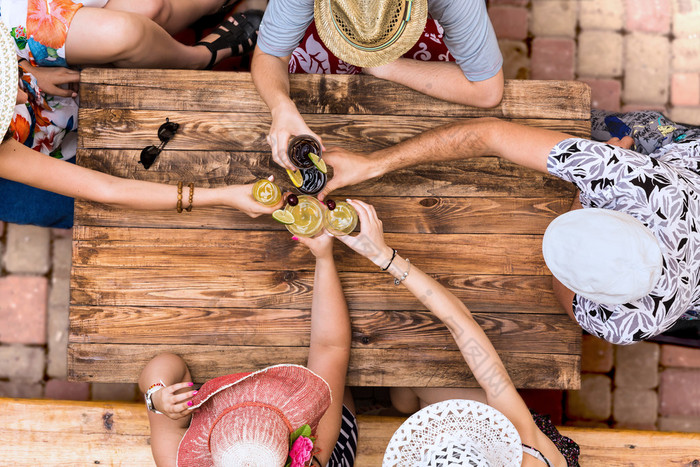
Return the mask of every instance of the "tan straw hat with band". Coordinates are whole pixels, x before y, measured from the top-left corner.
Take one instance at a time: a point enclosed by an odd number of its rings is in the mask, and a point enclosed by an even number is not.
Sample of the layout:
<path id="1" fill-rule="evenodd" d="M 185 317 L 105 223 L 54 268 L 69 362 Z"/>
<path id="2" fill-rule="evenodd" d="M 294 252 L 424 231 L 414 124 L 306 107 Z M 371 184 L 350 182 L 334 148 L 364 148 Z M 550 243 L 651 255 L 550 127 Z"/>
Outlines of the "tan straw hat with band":
<path id="1" fill-rule="evenodd" d="M 355 66 L 366 67 L 380 66 L 393 61 L 405 54 L 417 42 L 424 30 L 428 14 L 427 0 L 315 0 L 315 23 L 320 37 L 326 47 L 340 59 Z"/>
<path id="2" fill-rule="evenodd" d="M 18 69 L 17 58 L 15 50 L 14 42 L 6 25 L 0 20 L 0 139 L 4 136 L 8 129 L 13 115 L 16 104 L 18 91 Z"/>

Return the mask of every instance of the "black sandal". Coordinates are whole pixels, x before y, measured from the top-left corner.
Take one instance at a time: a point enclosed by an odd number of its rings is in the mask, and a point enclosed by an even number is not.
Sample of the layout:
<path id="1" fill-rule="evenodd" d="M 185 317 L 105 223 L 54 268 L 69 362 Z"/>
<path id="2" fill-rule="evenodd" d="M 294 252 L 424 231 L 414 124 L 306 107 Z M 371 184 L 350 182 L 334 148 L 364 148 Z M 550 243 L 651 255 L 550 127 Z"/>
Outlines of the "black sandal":
<path id="1" fill-rule="evenodd" d="M 230 48 L 233 56 L 240 56 L 245 55 L 253 51 L 257 40 L 258 30 L 260 24 L 263 16 L 263 11 L 257 10 L 251 10 L 241 13 L 236 13 L 220 25 L 212 33 L 220 36 L 212 42 L 197 42 L 194 46 L 204 46 L 211 52 L 211 58 L 205 69 L 212 69 L 216 62 L 218 52 Z M 231 18 L 237 22 L 238 24 L 234 23 Z"/>

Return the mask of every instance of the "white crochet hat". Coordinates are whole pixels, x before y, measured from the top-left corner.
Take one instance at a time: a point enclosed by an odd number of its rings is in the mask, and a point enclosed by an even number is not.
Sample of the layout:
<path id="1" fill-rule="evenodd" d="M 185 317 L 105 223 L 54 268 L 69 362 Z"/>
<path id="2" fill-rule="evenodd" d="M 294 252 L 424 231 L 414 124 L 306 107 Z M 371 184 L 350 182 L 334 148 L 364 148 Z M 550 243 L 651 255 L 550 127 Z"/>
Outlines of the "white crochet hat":
<path id="1" fill-rule="evenodd" d="M 560 216 L 550 223 L 543 237 L 543 254 L 545 262 L 554 276 L 565 286 L 574 292 L 597 303 L 609 305 L 624 304 L 648 295 L 659 280 L 662 269 L 662 253 L 658 242 L 651 230 L 631 215 L 608 209 L 589 208 L 572 211 Z"/>
<path id="2" fill-rule="evenodd" d="M 514 425 L 500 412 L 488 405 L 476 401 L 455 399 L 432 404 L 415 413 L 404 422 L 391 438 L 383 459 L 383 467 L 444 467 L 449 466 L 509 467 L 522 464 L 522 447 L 520 437 Z"/>
<path id="3" fill-rule="evenodd" d="M 0 139 L 7 132 L 13 115 L 16 103 L 18 90 L 18 70 L 17 59 L 14 42 L 6 25 L 0 20 Z"/>

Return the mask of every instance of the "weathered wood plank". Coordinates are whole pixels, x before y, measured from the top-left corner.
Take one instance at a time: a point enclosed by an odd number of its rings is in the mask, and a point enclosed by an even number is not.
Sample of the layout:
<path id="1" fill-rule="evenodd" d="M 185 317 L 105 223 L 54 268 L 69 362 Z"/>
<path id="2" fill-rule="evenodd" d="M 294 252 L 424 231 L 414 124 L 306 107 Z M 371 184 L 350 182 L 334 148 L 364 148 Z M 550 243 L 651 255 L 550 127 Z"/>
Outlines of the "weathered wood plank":
<path id="1" fill-rule="evenodd" d="M 339 190 L 339 193 L 360 198 L 378 196 L 412 196 L 522 198 L 543 197 L 553 199 L 565 198 L 572 199 L 574 191 L 573 185 L 558 178 L 525 168 L 496 157 L 481 157 L 475 159 L 422 165 L 389 173 L 382 177 Z M 197 186 L 212 187 L 225 185 L 250 183 L 273 174 L 281 187 L 292 187 L 285 171 L 271 161 L 270 153 L 253 153 L 210 151 L 164 151 L 148 171 L 138 164 L 140 150 L 93 150 L 78 150 L 79 165 L 125 178 L 133 178 L 155 182 L 175 184 L 181 180 L 194 181 Z M 332 178 L 332 168 L 329 173 Z"/>
<path id="2" fill-rule="evenodd" d="M 12 399 L 0 399 L 0 428 L 1 464 L 16 466 L 55 466 L 102 465 L 131 467 L 155 465 L 151 454 L 149 424 L 143 404 L 126 403 Z"/>
<path id="3" fill-rule="evenodd" d="M 137 306 L 152 307 L 163 306 L 225 308 L 229 307 L 282 309 L 310 308 L 312 298 L 313 272 L 288 270 L 272 271 L 237 271 L 229 265 L 219 270 L 204 263 L 198 270 L 191 267 L 160 268 L 138 267 L 132 268 L 74 267 L 71 279 L 71 303 L 75 305 L 102 306 Z M 475 275 L 465 274 L 436 274 L 435 278 L 469 306 L 473 312 L 500 312 L 562 314 L 562 310 L 553 294 L 550 276 Z M 349 307 L 354 310 L 420 310 L 425 309 L 414 296 L 404 289 L 397 289 L 389 276 L 375 272 L 361 273 L 341 272 L 340 277 Z M 169 259 L 159 258 L 158 262 L 167 263 Z"/>
<path id="4" fill-rule="evenodd" d="M 455 198 L 433 197 L 376 197 L 363 199 L 373 204 L 382 219 L 385 232 L 404 233 L 481 233 L 542 234 L 552 220 L 569 209 L 572 200 L 565 198 L 548 199 L 544 198 Z M 284 226 L 276 222 L 271 222 L 269 216 L 262 216 L 254 219 L 239 211 L 227 208 L 211 208 L 195 209 L 192 213 L 180 214 L 174 211 L 150 212 L 146 215 L 141 211 L 122 209 L 92 202 L 79 203 L 77 214 L 81 220 L 80 225 L 164 228 L 260 230 L 275 230 L 286 231 Z M 348 196 L 338 196 L 342 199 Z"/>
<path id="5" fill-rule="evenodd" d="M 73 261 L 74 266 L 108 266 L 116 268 L 162 268 L 193 272 L 198 271 L 208 275 L 227 272 L 233 264 L 240 270 L 258 270 L 295 271 L 314 268 L 314 259 L 306 247 L 291 241 L 289 232 L 275 231 L 256 231 L 87 227 L 77 227 L 74 232 L 75 247 Z M 541 235 L 439 234 L 399 234 L 389 233 L 385 235 L 386 242 L 425 271 L 431 273 L 462 273 L 532 275 L 549 275 L 541 254 Z M 375 272 L 376 268 L 370 261 L 357 254 L 338 241 L 335 252 L 339 271 Z"/>
<path id="6" fill-rule="evenodd" d="M 307 309 L 221 308 L 135 307 L 99 307 L 75 306 L 71 308 L 70 342 L 77 343 L 148 344 L 196 344 L 270 346 L 309 346 L 311 312 Z M 577 353 L 581 333 L 579 328 L 566 314 L 476 313 L 474 317 L 496 348 L 506 348 L 511 352 L 558 353 Z M 453 338 L 445 326 L 429 311 L 354 311 L 350 312 L 353 333 L 353 346 L 357 348 L 423 348 L 459 350 Z"/>
<path id="7" fill-rule="evenodd" d="M 271 121 L 269 114 L 257 113 L 174 111 L 130 110 L 100 108 L 96 109 L 80 108 L 81 129 L 78 143 L 81 148 L 135 149 L 158 143 L 157 130 L 167 118 L 181 124 L 176 136 L 168 143 L 168 150 L 198 150 L 269 151 L 269 146 L 266 140 Z M 309 127 L 322 137 L 326 146 L 340 146 L 353 151 L 372 151 L 392 145 L 436 127 L 460 120 L 448 117 L 404 117 L 368 115 L 302 114 Z M 518 119 L 517 123 L 569 133 L 574 136 L 585 137 L 590 133 L 590 122 L 586 120 Z"/>
<path id="8" fill-rule="evenodd" d="M 81 344 L 73 343 L 68 345 L 69 379 L 93 382 L 135 382 L 140 372 L 149 360 L 161 352 L 174 352 L 186 361 L 195 381 L 200 382 L 228 373 L 257 370 L 273 364 L 283 363 L 306 364 L 308 347 L 269 347 L 202 345 L 143 345 L 121 344 Z M 409 348 L 398 351 L 380 349 L 352 349 L 347 380 L 349 386 L 404 386 L 408 384 L 424 387 L 477 387 L 477 383 L 469 371 L 460 352 L 430 349 L 414 349 Z M 504 351 L 499 354 L 514 384 L 521 388 L 556 388 L 577 389 L 580 385 L 580 356 L 574 355 L 523 353 L 513 353 Z M 490 368 L 489 362 L 484 362 L 483 369 Z M 501 383 L 492 381 L 496 385 Z"/>
<path id="9" fill-rule="evenodd" d="M 508 80 L 505 84 L 502 104 L 492 109 L 482 109 L 441 101 L 400 85 L 369 76 L 327 75 L 290 75 L 290 94 L 301 113 L 348 114 L 378 114 L 465 117 L 491 116 L 513 118 L 590 119 L 590 88 L 581 82 L 567 81 Z M 173 110 L 259 112 L 268 110 L 256 91 L 249 73 L 227 73 L 181 70 L 129 70 L 88 68 L 82 71 L 80 92 L 81 108 L 119 108 L 169 111 Z M 172 99 L 173 93 L 177 93 L 178 99 Z"/>
<path id="10" fill-rule="evenodd" d="M 146 411 L 142 403 L 79 402 L 20 399 L 0 399 L 0 442 L 3 447 L 4 460 L 16 465 L 45 465 L 48 458 L 52 460 L 52 465 L 100 465 L 155 466 L 151 454 L 148 423 Z M 581 466 L 642 467 L 656 467 L 662 465 L 691 466 L 700 463 L 697 447 L 700 443 L 700 434 L 648 431 L 561 427 L 557 427 L 562 434 L 576 441 L 581 449 L 580 462 Z M 359 415 L 357 419 L 360 434 L 355 465 L 363 467 L 380 467 L 388 441 L 406 418 Z M 127 427 L 130 433 L 122 432 Z"/>

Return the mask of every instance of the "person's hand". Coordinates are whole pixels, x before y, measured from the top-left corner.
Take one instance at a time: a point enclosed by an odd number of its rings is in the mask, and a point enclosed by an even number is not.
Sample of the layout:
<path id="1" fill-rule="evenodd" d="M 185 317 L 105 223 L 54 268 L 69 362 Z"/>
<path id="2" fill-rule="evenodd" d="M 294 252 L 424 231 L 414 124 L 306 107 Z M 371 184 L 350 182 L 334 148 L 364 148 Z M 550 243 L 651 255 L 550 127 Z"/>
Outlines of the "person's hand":
<path id="1" fill-rule="evenodd" d="M 192 413 L 191 409 L 192 405 L 191 399 L 198 391 L 194 390 L 182 391 L 183 390 L 192 388 L 193 382 L 184 382 L 168 386 L 152 394 L 151 399 L 155 409 L 172 419 L 175 420 L 188 416 Z"/>
<path id="2" fill-rule="evenodd" d="M 282 105 L 272 111 L 272 122 L 267 140 L 271 147 L 273 160 L 282 167 L 291 170 L 296 170 L 287 156 L 287 147 L 290 137 L 301 135 L 311 135 L 319 141 L 323 149 L 325 150 L 321 139 L 318 135 L 311 131 L 294 105 Z"/>
<path id="3" fill-rule="evenodd" d="M 357 212 L 361 225 L 361 231 L 359 235 L 353 237 L 349 235 L 339 236 L 338 239 L 356 252 L 372 261 L 377 266 L 382 267 L 386 266 L 390 260 L 393 254 L 393 250 L 385 244 L 383 233 L 383 222 L 378 218 L 374 207 L 361 201 L 348 199 L 347 202 L 354 207 Z"/>
<path id="4" fill-rule="evenodd" d="M 342 187 L 358 184 L 369 179 L 382 175 L 381 168 L 377 161 L 366 155 L 358 153 L 354 153 L 338 147 L 333 147 L 324 153 L 323 158 L 325 162 L 333 168 L 333 177 L 329 180 L 324 188 L 318 195 L 318 200 L 323 201 L 326 196 L 333 191 Z"/>
<path id="5" fill-rule="evenodd" d="M 333 258 L 333 236 L 324 230 L 320 234 L 313 238 L 292 236 L 292 239 L 298 241 L 308 247 L 317 259 L 328 258 Z"/>
<path id="6" fill-rule="evenodd" d="M 66 97 L 77 97 L 77 93 L 71 89 L 65 89 L 59 86 L 74 83 L 79 83 L 80 72 L 63 67 L 33 67 L 26 61 L 21 61 L 22 68 L 33 75 L 36 79 L 39 87 L 44 93 L 57 96 Z"/>
<path id="7" fill-rule="evenodd" d="M 280 201 L 276 205 L 266 206 L 256 201 L 252 194 L 252 190 L 253 184 L 248 184 L 244 185 L 231 185 L 221 189 L 225 191 L 224 198 L 224 203 L 243 212 L 252 218 L 256 218 L 264 214 L 270 214 L 276 210 L 284 206 L 285 195 L 283 193 Z M 267 180 L 274 181 L 274 176 L 270 176 Z"/>
<path id="8" fill-rule="evenodd" d="M 614 137 L 607 141 L 607 144 L 614 146 L 620 147 L 626 149 L 631 149 L 634 144 L 634 139 L 629 136 L 625 136 L 621 139 Z"/>

